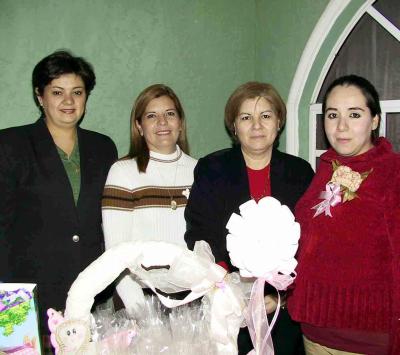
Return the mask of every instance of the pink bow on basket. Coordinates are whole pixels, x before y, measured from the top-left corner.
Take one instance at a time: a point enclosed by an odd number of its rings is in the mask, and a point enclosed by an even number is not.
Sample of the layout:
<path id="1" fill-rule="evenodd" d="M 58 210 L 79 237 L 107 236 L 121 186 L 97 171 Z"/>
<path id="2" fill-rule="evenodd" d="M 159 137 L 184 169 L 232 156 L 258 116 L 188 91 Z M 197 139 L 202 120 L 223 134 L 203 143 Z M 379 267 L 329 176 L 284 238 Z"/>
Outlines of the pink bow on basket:
<path id="1" fill-rule="evenodd" d="M 279 292 L 278 293 L 278 302 L 277 307 L 270 325 L 267 318 L 264 299 L 264 287 L 266 282 L 270 284 L 278 290 L 286 290 L 288 286 L 292 283 L 294 278 L 290 275 L 276 274 L 271 278 L 257 278 L 253 285 L 247 311 L 245 314 L 246 321 L 254 348 L 247 355 L 274 355 L 274 349 L 271 334 L 273 328 L 278 317 L 281 304 Z"/>
<path id="2" fill-rule="evenodd" d="M 341 201 L 340 190 L 340 186 L 341 185 L 330 182 L 330 183 L 326 184 L 326 190 L 320 193 L 320 194 L 319 198 L 324 199 L 323 201 L 316 205 L 312 207 L 312 209 L 316 209 L 316 211 L 313 217 L 315 217 L 323 213 L 328 216 L 332 217 L 332 215 L 330 209 L 331 205 L 333 207 L 340 203 Z"/>

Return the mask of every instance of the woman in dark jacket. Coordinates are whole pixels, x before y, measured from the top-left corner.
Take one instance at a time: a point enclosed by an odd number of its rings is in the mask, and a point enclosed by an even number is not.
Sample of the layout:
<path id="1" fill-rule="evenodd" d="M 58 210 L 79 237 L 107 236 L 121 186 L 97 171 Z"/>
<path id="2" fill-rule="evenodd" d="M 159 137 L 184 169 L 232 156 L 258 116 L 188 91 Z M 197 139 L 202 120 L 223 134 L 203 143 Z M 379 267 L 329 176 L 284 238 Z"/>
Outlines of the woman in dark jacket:
<path id="1" fill-rule="evenodd" d="M 232 213 L 239 213 L 239 206 L 250 199 L 258 200 L 266 196 L 273 196 L 293 211 L 296 203 L 308 187 L 314 174 L 310 165 L 302 159 L 280 152 L 274 147 L 285 123 L 286 117 L 286 107 L 279 94 L 271 84 L 249 82 L 238 87 L 229 98 L 225 108 L 225 124 L 235 144 L 232 148 L 213 153 L 199 160 L 194 173 L 194 182 L 185 213 L 187 228 L 185 239 L 189 248 L 193 249 L 194 243 L 200 239 L 209 242 L 217 263 L 234 272 L 226 247 L 226 225 Z M 298 325 L 291 321 L 286 310 L 282 309 L 272 335 L 276 354 L 296 354 L 302 347 L 301 334 Z M 273 290 L 267 289 L 265 299 L 267 312 L 271 313 L 276 309 L 277 300 Z M 241 334 L 239 338 L 239 353 L 247 353 L 251 348 L 249 341 Z"/>
<path id="2" fill-rule="evenodd" d="M 76 57 L 65 51 L 58 51 L 44 58 L 35 67 L 32 76 L 32 86 L 35 101 L 41 112 L 41 117 L 33 124 L 0 130 L 0 281 L 5 282 L 25 282 L 38 284 L 39 311 L 42 334 L 48 334 L 46 308 L 64 309 L 69 287 L 80 272 L 103 252 L 103 238 L 101 226 L 101 197 L 108 170 L 117 157 L 116 147 L 110 138 L 101 134 L 83 129 L 78 126 L 84 115 L 87 99 L 95 84 L 95 75 L 90 64 L 82 58 Z"/>

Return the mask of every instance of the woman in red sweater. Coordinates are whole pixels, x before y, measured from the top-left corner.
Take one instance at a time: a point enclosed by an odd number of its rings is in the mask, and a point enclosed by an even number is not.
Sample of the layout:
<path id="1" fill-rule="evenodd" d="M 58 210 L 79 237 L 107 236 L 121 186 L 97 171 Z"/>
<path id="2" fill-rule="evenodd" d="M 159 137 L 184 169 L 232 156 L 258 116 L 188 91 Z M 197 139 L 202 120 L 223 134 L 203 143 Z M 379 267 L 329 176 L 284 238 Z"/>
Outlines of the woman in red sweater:
<path id="1" fill-rule="evenodd" d="M 288 301 L 289 311 L 293 319 L 301 322 L 307 354 L 343 354 L 347 352 L 365 354 L 400 354 L 400 256 L 400 156 L 392 151 L 391 144 L 383 137 L 377 138 L 381 111 L 377 92 L 370 82 L 353 74 L 336 79 L 328 89 L 323 102 L 324 126 L 331 148 L 321 156 L 320 165 L 311 185 L 296 206 L 296 216 L 302 228 L 298 258 L 297 276 L 293 292 Z"/>

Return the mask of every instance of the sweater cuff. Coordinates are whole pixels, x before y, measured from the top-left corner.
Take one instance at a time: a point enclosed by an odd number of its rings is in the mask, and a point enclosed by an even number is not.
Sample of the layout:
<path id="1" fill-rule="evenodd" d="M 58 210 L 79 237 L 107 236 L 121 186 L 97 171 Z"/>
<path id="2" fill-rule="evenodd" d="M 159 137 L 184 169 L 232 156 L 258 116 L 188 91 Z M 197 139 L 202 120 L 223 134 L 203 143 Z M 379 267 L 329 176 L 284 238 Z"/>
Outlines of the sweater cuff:
<path id="1" fill-rule="evenodd" d="M 218 265 L 222 267 L 228 272 L 230 272 L 228 264 L 224 261 L 219 261 L 221 262 L 217 262 Z"/>

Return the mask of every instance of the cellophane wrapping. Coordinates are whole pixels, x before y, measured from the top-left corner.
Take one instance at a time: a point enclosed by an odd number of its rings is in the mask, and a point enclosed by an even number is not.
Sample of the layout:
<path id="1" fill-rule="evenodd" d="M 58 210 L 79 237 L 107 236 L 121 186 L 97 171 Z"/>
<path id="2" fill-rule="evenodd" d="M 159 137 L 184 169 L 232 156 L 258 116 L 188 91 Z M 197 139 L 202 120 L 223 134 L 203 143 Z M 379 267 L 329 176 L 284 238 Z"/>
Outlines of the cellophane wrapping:
<path id="1" fill-rule="evenodd" d="M 210 335 L 210 307 L 207 298 L 174 308 L 170 309 L 162 305 L 156 296 L 146 296 L 144 306 L 137 310 L 133 318 L 124 310 L 113 312 L 112 307 L 99 309 L 92 316 L 92 339 L 97 345 L 97 354 L 107 355 L 124 354 L 140 355 L 145 354 L 182 355 L 186 354 L 207 355 L 217 354 L 216 346 Z"/>

